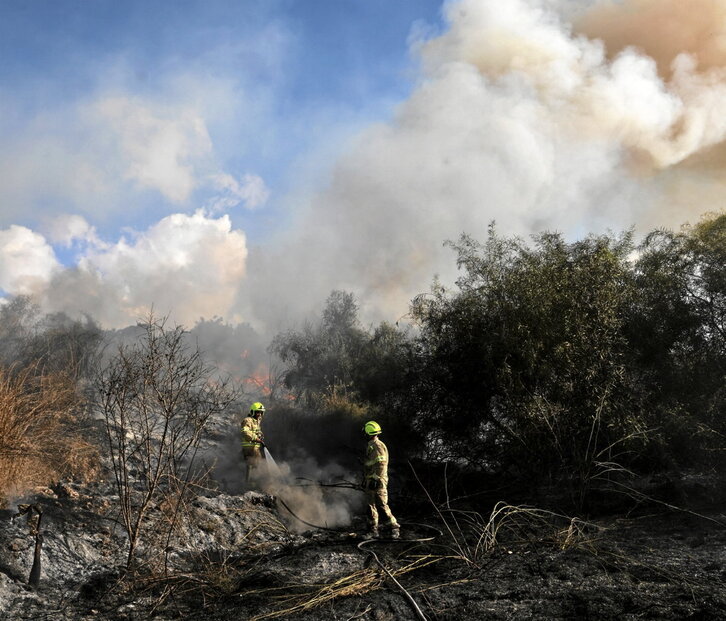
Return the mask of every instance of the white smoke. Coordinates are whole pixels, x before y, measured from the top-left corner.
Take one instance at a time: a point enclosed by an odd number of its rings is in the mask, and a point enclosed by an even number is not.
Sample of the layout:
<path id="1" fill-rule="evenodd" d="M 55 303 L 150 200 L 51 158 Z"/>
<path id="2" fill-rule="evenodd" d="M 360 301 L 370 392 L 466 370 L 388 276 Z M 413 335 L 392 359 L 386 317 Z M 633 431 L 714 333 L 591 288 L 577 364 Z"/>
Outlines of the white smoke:
<path id="1" fill-rule="evenodd" d="M 504 234 L 527 234 L 544 229 L 557 229 L 570 236 L 605 230 L 678 224 L 714 207 L 707 185 L 684 206 L 680 189 L 693 186 L 693 176 L 680 167 L 726 138 L 726 76 L 723 63 L 703 70 L 692 49 L 672 55 L 672 72 L 664 79 L 656 62 L 633 42 L 612 54 L 604 41 L 584 34 L 565 18 L 573 14 L 571 4 L 541 0 L 462 0 L 445 5 L 449 29 L 439 37 L 414 44 L 424 63 L 419 86 L 391 122 L 368 128 L 335 167 L 328 187 L 314 196 L 290 235 L 278 241 L 279 254 L 250 257 L 250 273 L 265 309 L 275 308 L 275 300 L 295 299 L 299 307 L 323 298 L 333 288 L 349 289 L 374 306 L 372 316 L 396 318 L 415 294 L 425 291 L 437 271 L 445 282 L 453 278 L 453 256 L 441 243 L 465 232 L 481 238 L 493 219 Z M 609 10 L 627 21 L 636 5 L 656 11 L 657 2 L 608 3 Z M 711 29 L 726 35 L 726 21 L 711 24 Z M 600 7 L 578 17 L 584 24 Z M 661 23 L 656 20 L 648 26 L 650 35 Z M 724 11 L 726 1 L 712 2 Z"/>
<path id="2" fill-rule="evenodd" d="M 120 325 L 154 304 L 161 312 L 172 309 L 178 322 L 216 314 L 228 320 L 243 319 L 276 331 L 324 300 L 333 288 L 356 292 L 368 319 L 395 319 L 405 312 L 411 297 L 427 289 L 435 273 L 448 283 L 456 276 L 452 253 L 442 243 L 465 232 L 481 239 L 493 219 L 503 234 L 525 234 L 551 228 L 573 237 L 601 230 L 674 226 L 722 205 L 726 122 L 726 0 L 627 0 L 623 2 L 575 3 L 564 0 L 461 0 L 444 4 L 447 30 L 433 38 L 412 40 L 412 50 L 421 57 L 421 72 L 416 88 L 390 120 L 368 127 L 348 146 L 317 191 L 294 192 L 284 200 L 294 218 L 287 231 L 247 254 L 244 232 L 232 229 L 228 217 L 211 218 L 242 203 L 252 209 L 268 200 L 269 190 L 256 174 L 235 178 L 216 167 L 204 117 L 194 106 L 168 109 L 129 98 L 107 97 L 91 107 L 100 125 L 108 121 L 120 147 L 118 170 L 140 188 L 154 189 L 172 201 L 186 201 L 200 184 L 208 184 L 220 194 L 205 204 L 207 214 L 173 215 L 132 238 L 102 248 L 91 242 L 77 266 L 61 272 L 36 237 L 37 279 L 22 290 L 34 290 L 51 280 L 43 295 L 49 308 L 88 310 L 106 325 Z M 19 262 L 0 270 L 11 291 L 20 291 Z"/>
<path id="3" fill-rule="evenodd" d="M 298 446 L 294 456 L 287 459 L 273 458 L 269 452 L 251 480 L 246 482 L 246 466 L 239 452 L 238 433 L 234 432 L 227 433 L 225 439 L 202 457 L 202 461 L 210 466 L 214 478 L 226 493 L 240 494 L 251 489 L 272 494 L 285 503 L 294 516 L 285 511 L 280 511 L 292 529 L 299 531 L 308 530 L 311 525 L 333 528 L 350 525 L 354 515 L 363 513 L 364 495 L 351 487 L 359 477 L 333 461 L 322 465 Z"/>
<path id="4" fill-rule="evenodd" d="M 98 117 L 99 124 L 112 130 L 114 143 L 119 144 L 124 165 L 123 175 L 134 182 L 141 188 L 147 188 L 159 191 L 168 199 L 175 202 L 187 201 L 197 183 L 195 164 L 211 155 L 212 145 L 203 120 L 192 110 L 172 110 L 165 113 L 156 111 L 148 105 L 126 97 L 111 97 L 95 102 L 92 109 Z"/>

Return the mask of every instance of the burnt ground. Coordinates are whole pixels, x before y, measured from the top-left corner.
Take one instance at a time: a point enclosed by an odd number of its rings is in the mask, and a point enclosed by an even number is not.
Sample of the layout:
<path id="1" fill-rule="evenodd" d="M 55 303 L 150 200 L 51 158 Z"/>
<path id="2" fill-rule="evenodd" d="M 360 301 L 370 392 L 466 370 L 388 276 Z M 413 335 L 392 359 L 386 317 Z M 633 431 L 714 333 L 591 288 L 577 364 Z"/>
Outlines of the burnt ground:
<path id="1" fill-rule="evenodd" d="M 403 541 L 376 541 L 359 546 L 363 524 L 355 522 L 346 530 L 295 530 L 294 520 L 274 499 L 253 495 L 233 496 L 221 494 L 199 499 L 169 561 L 173 570 L 166 576 L 157 571 L 140 572 L 133 582 L 122 579 L 124 538 L 103 513 L 108 502 L 90 498 L 43 498 L 46 507 L 43 577 L 37 590 L 25 584 L 32 559 L 32 539 L 23 520 L 10 521 L 11 511 L 0 511 L 0 617 L 11 619 L 210 619 L 383 620 L 420 619 L 411 598 L 427 619 L 726 619 L 726 504 L 721 493 L 677 509 L 660 502 L 642 502 L 616 515 L 601 515 L 582 520 L 517 506 L 489 505 L 487 510 L 443 511 L 421 505 L 402 530 Z M 369 552 L 375 552 L 387 573 Z"/>
<path id="2" fill-rule="evenodd" d="M 726 619 L 726 529 L 704 519 L 669 511 L 636 517 L 600 520 L 588 524 L 587 531 L 568 541 L 566 527 L 547 537 L 542 533 L 530 532 L 531 541 L 506 541 L 471 564 L 462 559 L 454 541 L 443 535 L 433 543 L 383 542 L 370 545 L 390 571 L 412 568 L 396 577 L 401 585 L 412 596 L 427 619 Z M 242 588 L 239 599 L 220 606 L 222 611 L 209 618 L 246 618 L 292 608 L 289 618 L 305 620 L 361 618 L 379 621 L 420 618 L 400 588 L 351 542 L 330 537 L 271 562 L 266 580 L 259 583 L 256 594 Z M 375 581 L 357 593 L 324 602 L 309 612 L 299 609 L 307 602 L 325 598 L 336 581 L 367 569 L 375 573 Z M 298 590 L 298 599 L 280 599 L 278 588 L 295 581 L 326 586 Z M 280 580 L 279 562 L 285 563 L 285 579 Z M 356 578 L 338 588 L 354 587 Z M 420 530 L 409 535 L 427 536 L 427 532 Z"/>
<path id="3" fill-rule="evenodd" d="M 553 541 L 549 549 L 545 542 L 512 546 L 505 551 L 498 550 L 482 571 L 465 573 L 452 568 L 452 573 L 474 581 L 423 592 L 432 612 L 431 618 L 450 619 L 462 614 L 476 618 L 507 619 L 722 619 L 726 613 L 726 530 L 712 528 L 705 522 L 671 514 L 656 514 L 638 518 L 598 521 L 596 530 L 567 545 Z"/>

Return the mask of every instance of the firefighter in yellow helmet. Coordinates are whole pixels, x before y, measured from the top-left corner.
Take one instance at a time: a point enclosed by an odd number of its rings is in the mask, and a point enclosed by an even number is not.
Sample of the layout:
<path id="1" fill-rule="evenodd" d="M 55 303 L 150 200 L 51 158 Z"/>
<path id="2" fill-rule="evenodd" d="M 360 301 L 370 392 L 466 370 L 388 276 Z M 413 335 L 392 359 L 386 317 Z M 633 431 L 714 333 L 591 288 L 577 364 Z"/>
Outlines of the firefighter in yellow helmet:
<path id="1" fill-rule="evenodd" d="M 382 431 L 380 425 L 374 421 L 370 421 L 365 424 L 363 430 L 369 438 L 366 448 L 364 463 L 364 486 L 368 507 L 368 517 L 371 537 L 378 537 L 379 513 L 383 515 L 386 520 L 383 525 L 391 528 L 391 538 L 398 539 L 400 532 L 400 527 L 388 505 L 388 449 L 379 437 Z"/>
<path id="2" fill-rule="evenodd" d="M 260 402 L 256 402 L 251 405 L 249 415 L 243 419 L 241 430 L 242 442 L 242 451 L 246 467 L 246 481 L 249 482 L 251 478 L 257 476 L 259 468 L 264 457 L 264 451 L 263 435 L 261 429 L 261 421 L 265 411 L 264 405 Z"/>

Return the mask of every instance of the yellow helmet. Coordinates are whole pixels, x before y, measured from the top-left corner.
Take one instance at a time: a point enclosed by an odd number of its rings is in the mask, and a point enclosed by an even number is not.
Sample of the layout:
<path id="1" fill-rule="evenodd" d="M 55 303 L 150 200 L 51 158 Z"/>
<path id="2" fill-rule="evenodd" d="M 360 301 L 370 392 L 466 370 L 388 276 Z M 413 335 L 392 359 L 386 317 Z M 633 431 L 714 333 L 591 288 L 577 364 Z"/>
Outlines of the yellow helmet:
<path id="1" fill-rule="evenodd" d="M 382 430 L 380 426 L 376 421 L 370 421 L 365 424 L 363 429 L 368 435 L 373 436 L 380 434 Z"/>
<path id="2" fill-rule="evenodd" d="M 265 412 L 265 408 L 263 404 L 259 402 L 256 402 L 251 405 L 250 410 L 250 414 L 260 413 L 264 413 Z"/>

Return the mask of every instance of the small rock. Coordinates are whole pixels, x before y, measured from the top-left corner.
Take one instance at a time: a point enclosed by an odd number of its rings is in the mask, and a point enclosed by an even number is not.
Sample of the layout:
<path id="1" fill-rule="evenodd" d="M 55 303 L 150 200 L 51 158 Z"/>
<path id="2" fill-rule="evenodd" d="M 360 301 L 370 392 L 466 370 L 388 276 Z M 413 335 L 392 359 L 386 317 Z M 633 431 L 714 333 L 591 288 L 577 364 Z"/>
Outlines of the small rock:
<path id="1" fill-rule="evenodd" d="M 258 505 L 260 504 L 267 507 L 274 508 L 275 506 L 275 497 L 269 494 L 253 491 L 248 491 L 243 495 L 243 499 L 249 502 L 254 505 Z"/>
<path id="2" fill-rule="evenodd" d="M 66 483 L 59 482 L 55 485 L 52 488 L 58 498 L 63 498 L 78 499 L 80 495 L 76 490 Z"/>
<path id="3" fill-rule="evenodd" d="M 16 538 L 11 541 L 8 545 L 11 551 L 17 552 L 25 550 L 29 547 L 29 542 L 25 539 Z"/>

